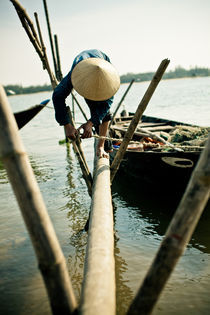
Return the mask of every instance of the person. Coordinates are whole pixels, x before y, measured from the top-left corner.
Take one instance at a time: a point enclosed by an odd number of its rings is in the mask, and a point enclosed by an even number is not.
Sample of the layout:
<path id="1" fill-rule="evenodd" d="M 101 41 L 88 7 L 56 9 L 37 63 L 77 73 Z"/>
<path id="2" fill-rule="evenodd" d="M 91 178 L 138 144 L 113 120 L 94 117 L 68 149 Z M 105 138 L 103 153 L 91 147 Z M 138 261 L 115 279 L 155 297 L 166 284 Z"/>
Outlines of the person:
<path id="1" fill-rule="evenodd" d="M 66 136 L 72 140 L 75 140 L 81 129 L 83 131 L 81 138 L 88 138 L 92 137 L 92 127 L 94 126 L 99 136 L 106 136 L 108 128 L 109 122 L 111 119 L 110 108 L 113 102 L 113 98 L 120 85 L 120 79 L 118 74 L 107 55 L 101 51 L 96 49 L 89 50 L 85 50 L 75 57 L 70 72 L 66 75 L 55 89 L 52 96 L 55 112 L 55 117 L 57 122 L 63 127 L 64 125 Z M 87 122 L 83 124 L 77 129 L 76 129 L 71 125 L 65 101 L 68 96 L 71 92 L 73 88 L 83 97 L 90 110 L 90 118 Z M 97 149 L 97 156 L 102 157 L 108 157 L 108 153 L 105 150 L 104 145 L 105 141 L 103 138 L 99 138 Z"/>

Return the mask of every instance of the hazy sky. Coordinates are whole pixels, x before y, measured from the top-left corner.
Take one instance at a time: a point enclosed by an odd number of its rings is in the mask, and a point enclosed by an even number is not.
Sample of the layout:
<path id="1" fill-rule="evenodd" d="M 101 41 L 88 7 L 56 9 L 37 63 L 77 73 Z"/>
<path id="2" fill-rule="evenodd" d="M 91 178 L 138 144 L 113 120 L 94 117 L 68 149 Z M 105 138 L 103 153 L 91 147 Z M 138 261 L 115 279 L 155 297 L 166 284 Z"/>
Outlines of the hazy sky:
<path id="1" fill-rule="evenodd" d="M 47 0 L 52 32 L 58 36 L 62 70 L 64 76 L 69 71 L 75 55 L 85 49 L 97 48 L 108 54 L 112 62 L 118 70 L 120 75 L 130 72 L 137 73 L 151 71 L 155 71 L 163 59 L 167 58 L 171 60 L 168 70 L 173 70 L 176 66 L 180 65 L 188 69 L 195 66 L 210 67 L 210 0 L 75 0 Z M 43 70 L 39 58 L 21 25 L 15 10 L 10 0 L 0 0 L 0 37 L 1 41 L 0 58 L 0 83 L 4 85 L 13 84 L 33 85 L 50 83 L 47 72 Z M 19 0 L 34 22 L 34 12 L 38 13 L 45 43 L 52 69 L 51 54 L 42 0 Z"/>

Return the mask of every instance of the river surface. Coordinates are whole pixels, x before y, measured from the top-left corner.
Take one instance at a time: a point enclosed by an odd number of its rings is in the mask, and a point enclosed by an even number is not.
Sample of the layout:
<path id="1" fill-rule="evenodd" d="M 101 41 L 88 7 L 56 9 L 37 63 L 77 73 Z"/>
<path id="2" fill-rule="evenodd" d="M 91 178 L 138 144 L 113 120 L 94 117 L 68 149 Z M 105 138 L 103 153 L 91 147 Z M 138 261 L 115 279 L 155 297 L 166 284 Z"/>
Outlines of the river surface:
<path id="1" fill-rule="evenodd" d="M 90 207 L 90 199 L 79 166 L 72 149 L 68 153 L 66 145 L 59 145 L 59 140 L 65 139 L 63 129 L 55 121 L 51 101 L 48 106 L 43 110 L 27 125 L 19 132 L 27 152 L 48 211 L 67 262 L 76 297 L 79 299 L 83 274 L 83 269 L 87 239 L 87 233 L 82 231 L 87 220 Z M 126 180 L 118 176 L 112 186 L 112 192 L 114 204 L 114 215 L 116 236 L 115 247 L 117 290 L 117 313 L 121 315 L 126 313 L 127 308 L 141 284 L 154 257 L 170 221 L 177 206 L 177 201 L 167 198 L 164 193 L 158 198 L 154 197 L 152 193 L 146 192 L 127 184 Z M 42 279 L 38 269 L 37 262 L 28 233 L 2 163 L 0 161 L 0 314 L 24 314 L 39 315 L 50 314 L 50 309 Z M 177 265 L 162 294 L 155 308 L 153 313 L 166 315 L 173 314 L 185 315 L 210 314 L 210 207 L 206 207 L 190 242 L 184 254 Z M 144 114 L 205 126 L 210 126 L 210 77 L 202 78 L 167 80 L 161 82 L 153 96 Z M 51 92 L 8 97 L 13 112 L 20 111 L 51 97 Z M 125 99 L 123 107 L 129 111 L 135 111 L 150 82 L 134 84 Z M 82 143 L 86 158 L 91 171 L 93 167 L 93 139 L 86 139 Z M 123 84 L 114 99 L 113 110 L 121 98 L 128 85 Z M 76 109 L 76 123 L 84 122 L 80 112 Z M 88 116 L 88 108 L 82 99 L 78 96 L 79 100 Z M 71 106 L 71 97 L 68 102 Z"/>

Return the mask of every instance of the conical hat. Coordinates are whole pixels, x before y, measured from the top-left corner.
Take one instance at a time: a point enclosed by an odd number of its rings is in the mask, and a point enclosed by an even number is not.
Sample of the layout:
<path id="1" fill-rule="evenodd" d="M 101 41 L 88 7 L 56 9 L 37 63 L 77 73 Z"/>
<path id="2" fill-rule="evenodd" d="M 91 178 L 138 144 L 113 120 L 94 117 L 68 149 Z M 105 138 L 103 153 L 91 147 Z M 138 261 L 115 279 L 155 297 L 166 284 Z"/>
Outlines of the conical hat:
<path id="1" fill-rule="evenodd" d="M 75 90 L 82 96 L 87 99 L 95 101 L 101 101 L 109 99 L 111 97 L 116 93 L 120 86 L 120 78 L 116 70 L 112 64 L 105 60 L 100 58 L 90 58 L 83 60 L 76 65 L 72 72 L 71 78 L 72 84 Z"/>

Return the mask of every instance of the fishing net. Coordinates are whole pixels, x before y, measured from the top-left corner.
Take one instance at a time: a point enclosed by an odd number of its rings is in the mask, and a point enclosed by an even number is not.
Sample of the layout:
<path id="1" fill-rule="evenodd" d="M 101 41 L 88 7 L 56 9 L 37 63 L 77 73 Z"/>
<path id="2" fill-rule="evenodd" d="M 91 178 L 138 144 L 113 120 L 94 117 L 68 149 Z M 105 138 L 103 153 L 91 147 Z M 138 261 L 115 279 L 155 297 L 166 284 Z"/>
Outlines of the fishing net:
<path id="1" fill-rule="evenodd" d="M 173 130 L 169 132 L 169 141 L 175 145 L 177 144 L 182 146 L 197 146 L 204 147 L 208 137 L 208 133 L 210 132 L 210 128 L 202 127 L 183 126 L 179 125 L 181 126 L 175 126 L 177 127 Z"/>

